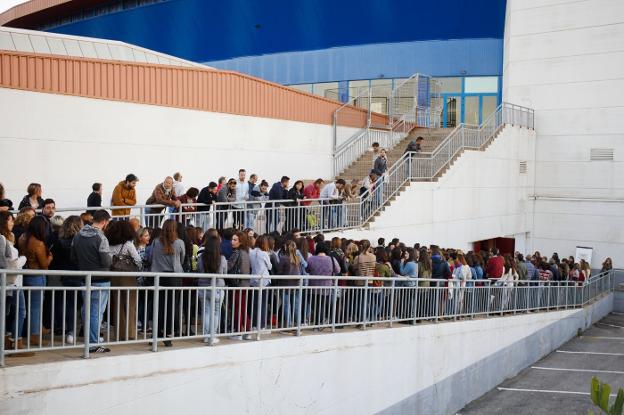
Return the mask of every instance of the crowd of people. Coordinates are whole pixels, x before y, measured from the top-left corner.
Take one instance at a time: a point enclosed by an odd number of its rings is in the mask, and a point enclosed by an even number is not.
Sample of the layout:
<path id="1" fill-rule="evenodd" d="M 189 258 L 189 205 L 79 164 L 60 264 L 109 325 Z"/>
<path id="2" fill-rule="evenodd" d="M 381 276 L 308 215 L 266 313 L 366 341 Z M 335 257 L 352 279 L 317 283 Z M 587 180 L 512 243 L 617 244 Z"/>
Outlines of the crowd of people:
<path id="1" fill-rule="evenodd" d="M 94 208 L 91 213 L 64 218 L 56 215 L 54 201 L 27 197 L 17 216 L 7 209 L 0 212 L 0 269 L 40 270 L 38 275 L 9 275 L 7 279 L 7 332 L 5 343 L 8 348 L 23 348 L 25 337 L 32 348 L 45 344 L 46 336 L 63 335 L 67 344 L 75 344 L 77 336 L 88 336 L 93 352 L 110 351 L 103 346 L 102 327 L 119 324 L 115 340 L 134 340 L 138 334 L 157 330 L 159 338 L 165 339 L 191 332 L 191 319 L 201 320 L 200 330 L 206 342 L 219 340 L 209 333 L 233 333 L 236 339 L 243 339 L 241 334 L 269 323 L 291 328 L 297 320 L 295 309 L 303 310 L 299 322 L 316 326 L 325 324 L 330 316 L 328 308 L 332 297 L 351 287 L 371 286 L 370 297 L 347 318 L 343 306 L 347 295 L 338 298 L 339 324 L 365 320 L 375 321 L 387 306 L 381 289 L 391 284 L 396 287 L 448 287 L 442 300 L 462 304 L 459 292 L 453 301 L 454 288 L 479 285 L 479 280 L 492 279 L 506 287 L 533 281 L 569 281 L 580 284 L 592 275 L 589 263 L 569 257 L 560 259 L 556 252 L 549 259 L 538 252 L 530 255 L 501 255 L 496 248 L 479 252 L 468 252 L 431 246 L 409 246 L 397 239 L 387 242 L 381 237 L 375 247 L 367 239 L 359 241 L 336 237 L 326 241 L 323 234 L 304 235 L 296 228 L 284 233 L 272 232 L 260 235 L 248 228 L 206 229 L 167 218 L 160 227 L 144 228 L 138 220 L 115 219 L 106 210 Z M 88 293 L 62 290 L 86 286 L 86 277 L 71 275 L 57 277 L 45 275 L 48 270 L 103 271 L 120 272 L 118 276 L 92 276 L 89 286 L 98 288 Z M 252 296 L 244 287 L 259 286 L 285 288 L 276 292 L 275 298 Z M 148 287 L 157 284 L 164 289 L 158 291 L 158 316 L 152 315 L 153 291 L 141 291 L 129 287 Z M 84 303 L 88 294 L 90 307 L 89 332 L 80 334 L 85 318 Z M 163 276 L 159 279 L 123 275 L 130 271 L 151 271 Z M 314 301 L 291 288 L 304 285 L 316 296 Z M 196 300 L 201 311 L 196 317 L 186 311 Z M 603 271 L 612 269 L 611 258 L 603 263 Z M 193 273 L 213 274 L 217 277 L 192 277 Z M 45 286 L 62 288 L 55 291 L 32 288 Z M 198 287 L 186 292 L 168 287 Z M 413 304 L 423 299 L 409 298 L 406 303 Z M 354 278 L 335 280 L 335 276 L 350 276 Z M 449 309 L 444 307 L 438 312 L 443 315 Z M 242 287 L 238 290 L 229 290 L 225 287 Z M 405 277 L 393 284 L 394 277 Z M 293 278 L 270 278 L 281 275 Z"/>

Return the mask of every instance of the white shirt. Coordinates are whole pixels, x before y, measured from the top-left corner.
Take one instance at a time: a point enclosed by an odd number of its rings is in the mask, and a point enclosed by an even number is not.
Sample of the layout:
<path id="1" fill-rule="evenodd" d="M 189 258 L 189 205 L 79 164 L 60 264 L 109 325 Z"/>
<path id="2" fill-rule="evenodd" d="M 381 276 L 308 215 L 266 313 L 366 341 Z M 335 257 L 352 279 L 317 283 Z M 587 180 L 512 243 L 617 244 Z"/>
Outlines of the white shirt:
<path id="1" fill-rule="evenodd" d="M 174 179 L 173 188 L 178 198 L 186 193 L 184 185 L 183 186 L 182 182 L 176 181 Z"/>
<path id="2" fill-rule="evenodd" d="M 243 181 L 237 180 L 236 193 L 236 201 L 239 202 L 243 202 L 247 200 L 248 200 L 249 194 L 249 185 L 247 181 Z M 235 203 L 237 204 L 233 204 L 234 207 L 239 208 L 243 208 L 245 204 L 239 203 Z"/>
<path id="3" fill-rule="evenodd" d="M 320 193 L 320 198 L 323 199 L 339 199 L 340 197 L 340 192 L 337 188 L 335 182 L 331 182 L 331 183 L 326 184 L 322 189 Z"/>
<path id="4" fill-rule="evenodd" d="M 251 273 L 256 276 L 269 277 L 269 272 L 272 268 L 272 266 L 269 255 L 268 253 L 258 248 L 254 248 L 254 249 L 250 251 L 250 257 Z M 260 278 L 252 278 L 250 282 L 250 286 L 259 286 Z M 264 286 L 268 285 L 271 282 L 269 278 L 264 278 L 262 281 Z"/>

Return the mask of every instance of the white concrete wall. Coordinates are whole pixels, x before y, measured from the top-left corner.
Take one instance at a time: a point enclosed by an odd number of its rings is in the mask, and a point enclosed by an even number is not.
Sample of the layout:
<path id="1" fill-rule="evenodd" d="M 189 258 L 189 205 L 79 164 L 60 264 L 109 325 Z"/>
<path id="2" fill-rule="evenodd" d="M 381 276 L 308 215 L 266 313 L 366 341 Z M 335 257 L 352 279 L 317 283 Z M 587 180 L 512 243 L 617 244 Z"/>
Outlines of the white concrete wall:
<path id="1" fill-rule="evenodd" d="M 573 254 L 577 245 L 594 247 L 593 267 L 598 268 L 605 257 L 612 256 L 616 265 L 624 263 L 624 181 L 624 109 L 622 98 L 624 92 L 624 3 L 620 0 L 508 0 L 506 17 L 503 100 L 535 108 L 536 115 L 536 194 L 566 199 L 538 200 L 534 206 L 534 226 L 528 242 L 529 249 L 544 252 L 557 251 L 560 256 Z M 614 148 L 615 161 L 590 161 L 590 148 Z M 572 198 L 590 199 L 578 202 Z"/>
<path id="2" fill-rule="evenodd" d="M 390 238 L 397 237 L 408 244 L 420 243 L 467 249 L 472 249 L 472 242 L 501 236 L 522 237 L 531 228 L 527 216 L 528 195 L 532 193 L 534 168 L 533 157 L 535 132 L 524 128 L 507 126 L 485 151 L 465 151 L 439 181 L 433 183 L 413 182 L 371 225 L 370 230 L 354 230 L 343 233 L 349 237 L 370 239 L 374 242 L 380 237 Z M 528 172 L 524 175 L 519 173 L 519 161 L 528 161 Z"/>
<path id="3" fill-rule="evenodd" d="M 135 173 L 140 179 L 138 190 L 138 203 L 143 204 L 157 183 L 177 171 L 183 172 L 185 186 L 203 187 L 220 176 L 236 177 L 239 168 L 247 168 L 248 174 L 257 173 L 272 184 L 285 174 L 295 179 L 329 178 L 332 174 L 332 126 L 198 111 L 31 92 L 0 88 L 0 180 L 7 190 L 7 195 L 17 205 L 25 193 L 28 182 L 42 183 L 45 197 L 53 197 L 59 206 L 85 206 L 91 184 L 96 181 L 104 184 L 104 203 L 108 203 L 114 186 L 129 173 Z"/>
<path id="4" fill-rule="evenodd" d="M 466 404 L 547 354 L 612 310 L 614 297 L 610 295 L 591 306 L 581 309 L 444 323 L 296 337 L 286 336 L 273 340 L 206 347 L 199 344 L 194 348 L 116 356 L 114 348 L 109 356 L 86 360 L 67 360 L 55 363 L 8 367 L 0 371 L 0 413 L 16 415 L 76 413 L 133 415 L 140 414 L 349 414 L 360 415 L 378 413 L 454 414 Z"/>

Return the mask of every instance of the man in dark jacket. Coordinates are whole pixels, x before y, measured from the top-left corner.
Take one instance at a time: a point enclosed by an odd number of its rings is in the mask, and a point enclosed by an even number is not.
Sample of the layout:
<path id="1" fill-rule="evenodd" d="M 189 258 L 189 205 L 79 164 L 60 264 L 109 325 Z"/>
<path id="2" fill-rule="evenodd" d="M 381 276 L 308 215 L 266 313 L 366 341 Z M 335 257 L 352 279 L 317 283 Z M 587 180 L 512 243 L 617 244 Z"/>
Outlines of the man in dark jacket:
<path id="1" fill-rule="evenodd" d="M 92 186 L 92 193 L 88 196 L 87 203 L 87 207 L 101 207 L 102 199 L 102 183 L 94 183 Z M 91 210 L 86 211 L 92 215 L 97 211 L 93 209 Z"/>
<path id="2" fill-rule="evenodd" d="M 111 218 L 110 214 L 105 210 L 97 210 L 93 216 L 93 224 L 84 226 L 73 239 L 70 257 L 80 271 L 109 271 L 112 261 L 110 253 L 109 244 L 104 232 Z M 90 296 L 89 320 L 90 324 L 89 335 L 90 343 L 96 345 L 104 340 L 99 335 L 102 318 L 108 302 L 109 290 L 92 290 Z M 110 278 L 98 276 L 91 279 L 91 287 L 111 287 Z M 94 346 L 90 348 L 90 352 L 100 353 L 110 351 L 109 348 Z M 85 312 L 85 307 L 83 307 L 82 316 L 83 322 L 86 321 Z M 86 292 L 83 292 L 83 301 L 86 305 Z"/>
<path id="3" fill-rule="evenodd" d="M 441 254 L 439 250 L 434 250 L 431 257 L 432 263 L 432 279 L 442 279 L 447 280 L 451 278 L 450 268 L 447 262 Z M 439 287 L 444 287 L 444 282 L 438 282 L 433 285 Z"/>
<path id="4" fill-rule="evenodd" d="M 198 196 L 197 201 L 200 205 L 197 206 L 197 212 L 210 212 L 213 203 L 217 202 L 217 189 L 218 185 L 214 182 L 210 182 L 208 186 L 202 188 Z M 199 218 L 200 225 L 204 228 L 209 228 L 213 226 L 213 220 L 212 214 L 206 213 L 200 213 Z"/>
<path id="5" fill-rule="evenodd" d="M 279 212 L 280 206 L 285 203 L 266 203 L 267 227 L 267 232 L 271 232 L 276 231 L 280 220 L 280 216 Z M 279 182 L 274 183 L 269 193 L 269 200 L 284 200 L 288 199 L 288 190 L 290 177 L 283 176 Z"/>
<path id="6" fill-rule="evenodd" d="M 235 202 L 236 198 L 236 189 L 237 183 L 234 178 L 230 178 L 225 186 L 220 189 L 217 194 L 217 202 L 220 203 L 217 207 L 217 210 L 225 212 L 217 213 L 217 229 L 223 229 L 227 220 L 228 215 L 231 208 L 231 203 Z"/>

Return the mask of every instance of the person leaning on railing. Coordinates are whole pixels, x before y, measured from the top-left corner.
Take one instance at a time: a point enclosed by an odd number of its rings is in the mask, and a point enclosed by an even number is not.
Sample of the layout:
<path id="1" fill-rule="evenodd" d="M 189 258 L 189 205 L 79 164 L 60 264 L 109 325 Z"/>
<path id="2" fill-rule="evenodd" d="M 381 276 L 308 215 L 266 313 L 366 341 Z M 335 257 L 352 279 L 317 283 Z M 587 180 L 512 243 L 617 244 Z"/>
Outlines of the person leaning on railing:
<path id="1" fill-rule="evenodd" d="M 112 209 L 112 216 L 126 216 L 130 215 L 131 210 L 129 207 L 136 205 L 137 198 L 136 197 L 136 186 L 139 180 L 135 174 L 128 174 L 124 181 L 119 182 L 115 187 L 112 194 L 111 201 L 111 206 L 126 206 L 129 208 L 119 209 Z"/>

